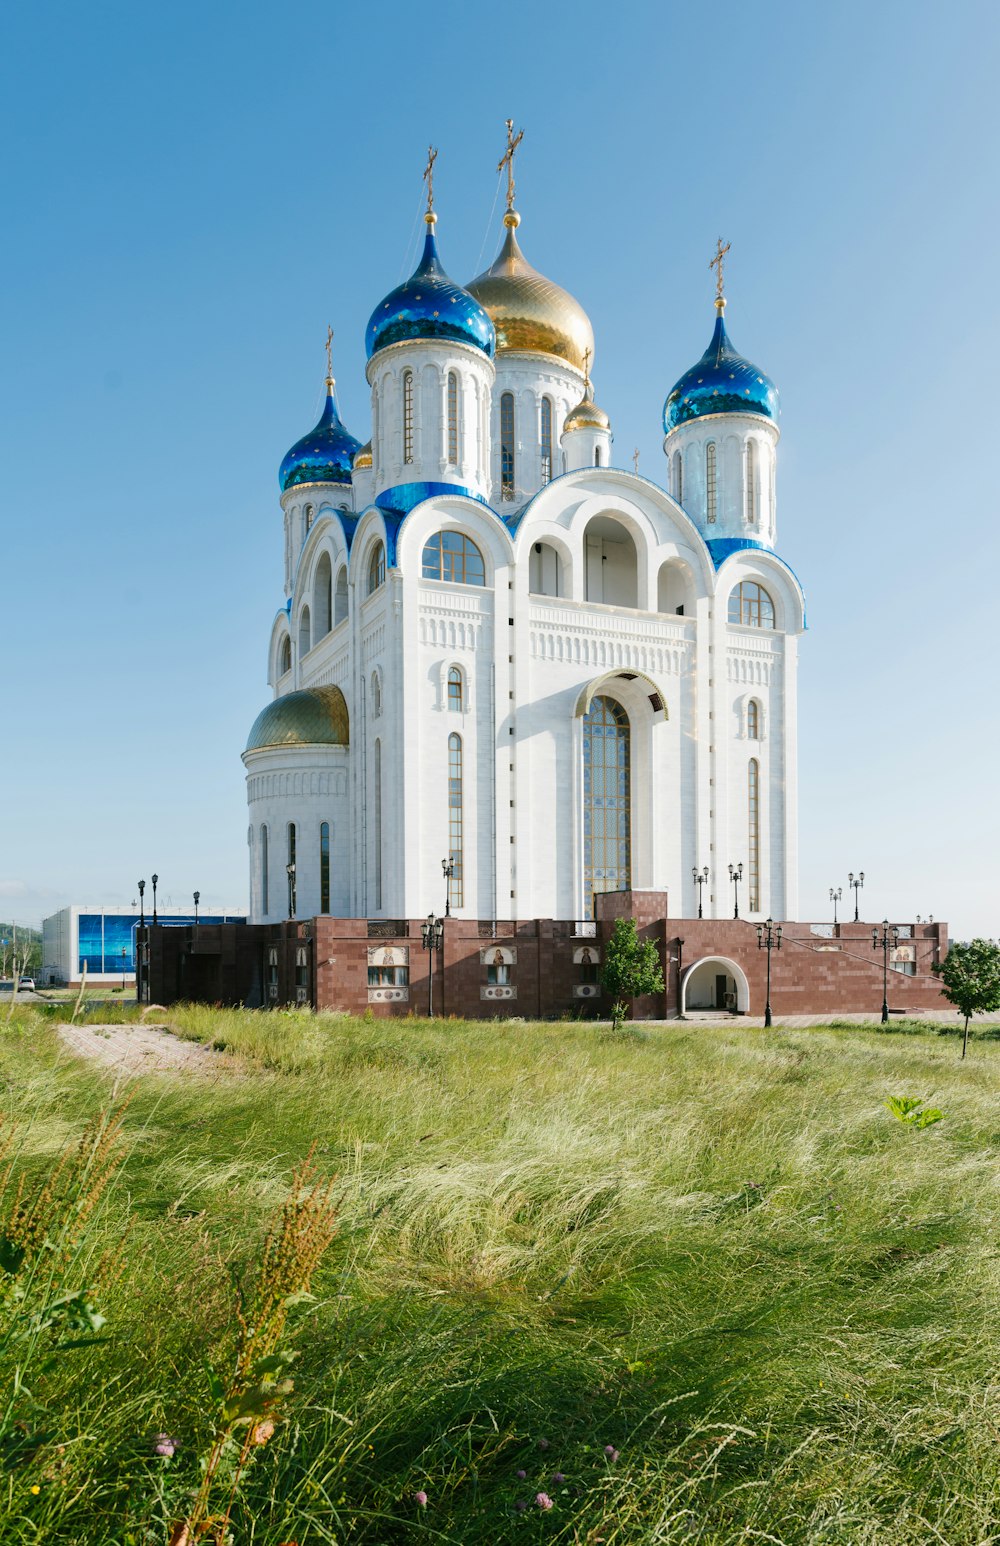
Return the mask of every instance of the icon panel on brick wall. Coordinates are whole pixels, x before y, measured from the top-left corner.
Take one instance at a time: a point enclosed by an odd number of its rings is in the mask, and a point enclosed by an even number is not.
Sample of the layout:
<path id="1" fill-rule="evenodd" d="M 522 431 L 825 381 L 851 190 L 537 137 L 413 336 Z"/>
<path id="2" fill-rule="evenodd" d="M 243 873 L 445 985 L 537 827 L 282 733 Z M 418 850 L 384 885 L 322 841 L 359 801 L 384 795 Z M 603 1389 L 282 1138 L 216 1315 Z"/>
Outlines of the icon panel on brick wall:
<path id="1" fill-rule="evenodd" d="M 482 986 L 480 992 L 481 1000 L 511 1000 L 516 999 L 517 995 L 516 985 L 489 983 Z"/>

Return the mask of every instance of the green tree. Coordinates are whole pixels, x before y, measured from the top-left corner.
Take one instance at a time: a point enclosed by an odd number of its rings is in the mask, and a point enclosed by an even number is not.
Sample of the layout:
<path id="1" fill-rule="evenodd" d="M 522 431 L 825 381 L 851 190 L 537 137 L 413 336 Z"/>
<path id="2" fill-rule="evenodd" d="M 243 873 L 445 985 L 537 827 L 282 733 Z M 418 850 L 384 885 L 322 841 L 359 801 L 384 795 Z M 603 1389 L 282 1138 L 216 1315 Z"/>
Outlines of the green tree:
<path id="1" fill-rule="evenodd" d="M 978 938 L 966 944 L 953 945 L 944 961 L 935 965 L 932 970 L 943 979 L 943 994 L 965 1017 L 962 1057 L 966 1056 L 969 1033 L 969 1022 L 971 1014 L 993 1012 L 1000 1009 L 1000 947 L 992 941 Z"/>
<path id="2" fill-rule="evenodd" d="M 636 922 L 631 919 L 617 919 L 607 946 L 601 976 L 602 987 L 612 998 L 612 1018 L 614 1029 L 619 1030 L 624 1021 L 628 1006 L 626 1001 L 640 995 L 663 992 L 664 980 L 656 945 L 651 941 L 638 940 Z"/>

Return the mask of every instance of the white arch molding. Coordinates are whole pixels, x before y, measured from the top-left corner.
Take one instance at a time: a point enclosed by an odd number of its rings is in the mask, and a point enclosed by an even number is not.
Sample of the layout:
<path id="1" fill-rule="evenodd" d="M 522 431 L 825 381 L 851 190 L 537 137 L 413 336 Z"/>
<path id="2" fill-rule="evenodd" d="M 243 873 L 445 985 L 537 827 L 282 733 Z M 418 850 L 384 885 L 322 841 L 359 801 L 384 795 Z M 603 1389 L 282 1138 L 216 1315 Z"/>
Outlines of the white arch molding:
<path id="1" fill-rule="evenodd" d="M 737 1011 L 748 1014 L 750 1005 L 750 993 L 748 981 L 741 967 L 732 959 L 717 955 L 708 955 L 692 963 L 684 970 L 681 982 L 679 1013 L 685 1015 L 687 1007 L 687 991 L 692 975 L 702 967 L 709 965 L 717 966 L 730 974 L 735 982 L 737 998 Z"/>

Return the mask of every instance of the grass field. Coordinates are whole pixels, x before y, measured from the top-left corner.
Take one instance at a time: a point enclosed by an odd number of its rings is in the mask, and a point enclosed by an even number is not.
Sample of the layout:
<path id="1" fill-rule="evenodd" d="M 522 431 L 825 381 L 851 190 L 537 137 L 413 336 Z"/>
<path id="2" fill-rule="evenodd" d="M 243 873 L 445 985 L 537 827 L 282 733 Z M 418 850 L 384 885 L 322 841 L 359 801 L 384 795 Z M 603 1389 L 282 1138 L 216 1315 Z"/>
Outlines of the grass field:
<path id="1" fill-rule="evenodd" d="M 953 1037 L 852 1030 L 774 1031 L 673 1025 L 612 1037 L 598 1025 L 397 1021 L 177 1008 L 168 1017 L 181 1034 L 234 1053 L 218 1072 L 144 1076 L 123 1116 L 124 1163 L 82 1228 L 73 1268 L 106 1321 L 96 1345 L 51 1351 L 51 1334 L 0 1341 L 9 1396 L 0 1501 L 0 1540 L 58 1546 L 163 1546 L 197 1484 L 214 1417 L 209 1373 L 233 1331 L 233 1275 L 253 1274 L 267 1224 L 284 1201 L 292 1168 L 315 1143 L 317 1163 L 337 1180 L 338 1228 L 303 1301 L 289 1312 L 294 1384 L 274 1433 L 243 1471 L 230 1522 L 234 1546 L 328 1543 L 702 1543 L 976 1544 L 1000 1540 L 1000 1347 L 998 1237 L 1000 1045 L 975 1041 L 964 1065 Z M 109 1096 L 109 1075 L 60 1051 L 51 1010 L 20 1009 L 0 1025 L 4 1113 L 18 1124 L 13 1171 L 36 1183 Z M 924 1131 L 895 1119 L 882 1103 L 892 1095 L 921 1097 L 946 1115 Z M 124 1237 L 121 1261 L 99 1277 L 99 1252 Z"/>

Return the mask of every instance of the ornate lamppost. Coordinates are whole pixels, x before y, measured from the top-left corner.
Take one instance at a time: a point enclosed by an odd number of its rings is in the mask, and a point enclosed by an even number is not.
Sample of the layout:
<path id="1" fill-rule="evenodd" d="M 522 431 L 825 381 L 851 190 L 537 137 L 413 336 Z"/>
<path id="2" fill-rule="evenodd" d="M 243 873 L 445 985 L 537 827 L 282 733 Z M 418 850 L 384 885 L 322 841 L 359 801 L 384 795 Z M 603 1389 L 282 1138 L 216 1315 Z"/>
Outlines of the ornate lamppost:
<path id="1" fill-rule="evenodd" d="M 140 914 L 139 927 L 145 929 L 144 903 L 145 879 L 140 879 L 137 883 L 140 901 Z"/>
<path id="2" fill-rule="evenodd" d="M 296 897 L 295 892 L 295 885 L 296 867 L 294 862 L 289 862 L 286 866 L 286 871 L 288 882 L 288 916 L 292 920 L 295 916 Z"/>
<path id="3" fill-rule="evenodd" d="M 888 957 L 889 950 L 897 943 L 899 936 L 899 927 L 889 925 L 888 920 L 883 920 L 881 931 L 877 928 L 872 929 L 873 950 L 883 949 L 883 998 L 881 1014 L 881 1024 L 888 1023 L 887 985 Z"/>
<path id="4" fill-rule="evenodd" d="M 739 919 L 738 900 L 738 887 L 743 875 L 743 863 L 741 862 L 735 867 L 730 863 L 728 867 L 730 879 L 734 887 L 734 919 Z"/>
<path id="5" fill-rule="evenodd" d="M 121 948 L 122 966 L 122 993 L 124 998 L 126 984 L 126 975 L 127 947 L 123 945 Z"/>
<path id="6" fill-rule="evenodd" d="M 829 894 L 830 899 L 833 903 L 833 910 L 834 914 L 833 921 L 835 928 L 837 925 L 837 905 L 842 897 L 842 887 L 830 888 Z"/>
<path id="7" fill-rule="evenodd" d="M 453 856 L 449 855 L 447 859 L 442 860 L 442 869 L 446 886 L 446 900 L 445 917 L 450 917 L 450 886 L 454 871 L 455 865 Z"/>
<path id="8" fill-rule="evenodd" d="M 702 919 L 703 915 L 702 898 L 702 889 L 704 884 L 708 881 L 709 875 L 709 869 L 706 865 L 701 872 L 694 866 L 692 872 L 693 878 L 698 888 L 698 918 Z"/>
<path id="9" fill-rule="evenodd" d="M 194 911 L 194 919 L 195 925 L 197 928 L 198 920 L 198 913 L 200 898 L 200 891 L 193 891 Z"/>
<path id="10" fill-rule="evenodd" d="M 757 924 L 758 949 L 766 948 L 767 954 L 766 1002 L 765 1011 L 765 1028 L 770 1028 L 772 1024 L 772 1015 L 770 997 L 771 973 L 771 948 L 780 950 L 781 944 L 782 928 L 780 924 L 775 926 L 770 916 L 764 924 Z"/>
<path id="11" fill-rule="evenodd" d="M 435 916 L 432 911 L 421 927 L 423 947 L 428 952 L 428 1017 L 433 1018 L 433 998 L 434 952 L 441 949 L 443 943 L 444 925 L 443 919 Z"/>
<path id="12" fill-rule="evenodd" d="M 153 896 L 153 912 L 152 921 L 155 926 L 157 923 L 157 888 L 159 877 L 155 873 L 151 876 Z"/>
<path id="13" fill-rule="evenodd" d="M 864 883 L 864 872 L 860 872 L 856 877 L 853 873 L 849 873 L 849 888 L 855 889 L 855 906 L 854 923 L 859 922 L 859 899 L 858 894 Z"/>

